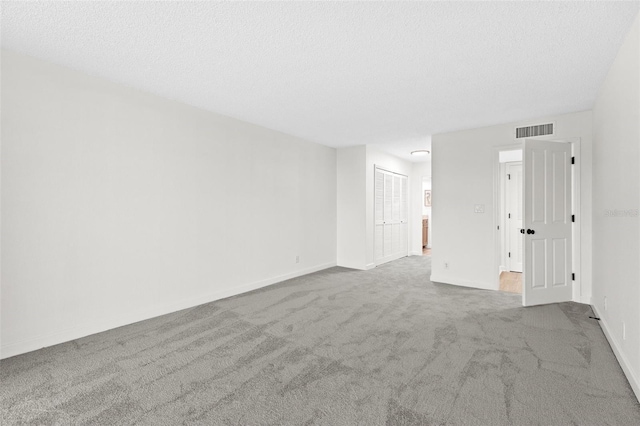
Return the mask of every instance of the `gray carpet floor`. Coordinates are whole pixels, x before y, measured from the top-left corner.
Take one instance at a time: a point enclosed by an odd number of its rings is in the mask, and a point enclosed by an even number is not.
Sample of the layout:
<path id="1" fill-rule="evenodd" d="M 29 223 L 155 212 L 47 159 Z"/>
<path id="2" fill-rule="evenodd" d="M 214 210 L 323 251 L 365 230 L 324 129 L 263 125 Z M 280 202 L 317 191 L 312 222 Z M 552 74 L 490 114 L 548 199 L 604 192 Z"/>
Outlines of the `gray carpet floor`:
<path id="1" fill-rule="evenodd" d="M 613 354 L 589 306 L 572 303 L 523 308 L 518 295 L 462 288 L 429 282 L 430 257 L 408 257 L 365 272 L 334 268 L 227 299 L 218 301 L 8 359 L 0 362 L 0 389 L 2 424 L 173 425 L 177 424 L 238 425 L 296 424 L 351 425 L 534 425 L 640 425 L 640 407 Z"/>

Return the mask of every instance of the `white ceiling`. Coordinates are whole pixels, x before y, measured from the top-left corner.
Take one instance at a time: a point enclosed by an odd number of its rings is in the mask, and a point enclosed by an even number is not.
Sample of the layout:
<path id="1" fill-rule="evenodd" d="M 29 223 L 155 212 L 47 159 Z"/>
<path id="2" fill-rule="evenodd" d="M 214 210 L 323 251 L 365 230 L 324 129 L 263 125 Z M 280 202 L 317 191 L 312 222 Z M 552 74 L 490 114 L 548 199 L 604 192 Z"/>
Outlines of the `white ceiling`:
<path id="1" fill-rule="evenodd" d="M 639 8 L 639 2 L 223 2 L 2 2 L 2 46 L 203 108 L 334 147 L 371 143 L 406 157 L 408 150 L 428 147 L 431 134 L 592 108 L 596 93 Z"/>

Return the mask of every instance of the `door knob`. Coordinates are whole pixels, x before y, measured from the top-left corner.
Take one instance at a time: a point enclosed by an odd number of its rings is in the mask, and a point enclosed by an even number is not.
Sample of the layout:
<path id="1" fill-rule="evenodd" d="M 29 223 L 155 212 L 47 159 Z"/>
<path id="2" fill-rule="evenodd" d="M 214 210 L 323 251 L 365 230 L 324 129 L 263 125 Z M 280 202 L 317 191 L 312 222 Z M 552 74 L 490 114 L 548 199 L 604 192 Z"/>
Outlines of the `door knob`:
<path id="1" fill-rule="evenodd" d="M 527 234 L 535 234 L 535 231 L 531 229 L 527 229 Z"/>

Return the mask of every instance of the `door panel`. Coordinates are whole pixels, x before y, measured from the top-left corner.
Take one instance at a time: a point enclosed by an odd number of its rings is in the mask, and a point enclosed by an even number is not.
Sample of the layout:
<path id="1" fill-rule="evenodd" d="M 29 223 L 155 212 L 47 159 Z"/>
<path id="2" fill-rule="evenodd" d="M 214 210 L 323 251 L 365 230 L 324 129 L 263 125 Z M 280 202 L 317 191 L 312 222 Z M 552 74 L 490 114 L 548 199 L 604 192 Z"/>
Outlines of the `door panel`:
<path id="1" fill-rule="evenodd" d="M 384 256 L 383 260 L 393 255 L 392 243 L 393 239 L 392 231 L 393 233 L 392 224 L 384 224 L 384 231 L 383 250 Z"/>
<path id="2" fill-rule="evenodd" d="M 400 218 L 401 196 L 401 178 L 397 175 L 393 175 L 393 180 L 392 213 L 392 219 L 394 223 L 399 223 Z"/>
<path id="3" fill-rule="evenodd" d="M 531 275 L 532 287 L 546 287 L 547 274 L 546 261 L 547 258 L 546 253 L 546 240 L 533 240 L 531 243 L 531 250 L 532 252 L 530 273 Z"/>
<path id="4" fill-rule="evenodd" d="M 553 191 L 553 222 L 559 222 L 564 223 L 566 219 L 568 206 L 566 204 L 568 189 L 563 186 L 565 185 L 555 185 L 552 187 Z M 565 174 L 569 173 L 565 165 L 570 161 L 566 153 L 552 152 L 552 158 L 553 176 L 554 180 L 564 182 L 566 178 Z"/>
<path id="5" fill-rule="evenodd" d="M 553 239 L 553 254 L 552 252 L 553 265 L 552 269 L 553 277 L 552 286 L 567 285 L 566 279 L 567 275 L 566 266 L 567 266 L 565 261 L 566 257 L 566 239 Z"/>
<path id="6" fill-rule="evenodd" d="M 376 169 L 375 176 L 375 184 L 374 182 L 375 190 L 375 204 L 374 208 L 375 214 L 375 225 L 381 225 L 384 219 L 384 213 L 383 209 L 384 205 L 384 174 Z"/>
<path id="7" fill-rule="evenodd" d="M 374 178 L 374 219 L 375 223 L 374 244 L 374 259 L 382 259 L 384 256 L 384 182 L 385 174 L 376 168 Z"/>
<path id="8" fill-rule="evenodd" d="M 393 218 L 393 211 L 392 207 L 393 201 L 393 175 L 385 173 L 384 176 L 384 205 L 383 209 L 384 213 L 384 222 L 390 224 Z"/>
<path id="9" fill-rule="evenodd" d="M 571 266 L 572 262 L 571 187 L 571 146 L 567 143 L 535 140 L 525 140 L 524 149 L 524 230 L 524 273 L 523 302 L 524 306 L 570 301 L 572 295 Z"/>
<path id="10" fill-rule="evenodd" d="M 530 183 L 531 187 L 531 200 L 536 201 L 531 203 L 531 211 L 530 222 L 533 224 L 542 224 L 545 222 L 546 204 L 546 200 L 545 187 L 547 180 L 545 175 L 546 171 L 545 151 L 540 149 L 532 149 L 530 153 L 531 159 L 530 167 L 531 169 L 531 179 Z"/>

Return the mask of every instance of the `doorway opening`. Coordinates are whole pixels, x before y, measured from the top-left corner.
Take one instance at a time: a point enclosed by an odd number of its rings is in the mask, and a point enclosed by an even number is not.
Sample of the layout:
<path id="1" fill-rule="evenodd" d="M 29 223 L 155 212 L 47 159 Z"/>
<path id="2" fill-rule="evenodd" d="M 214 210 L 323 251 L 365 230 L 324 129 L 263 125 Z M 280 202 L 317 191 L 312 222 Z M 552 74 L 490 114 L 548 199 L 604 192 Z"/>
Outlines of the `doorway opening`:
<path id="1" fill-rule="evenodd" d="M 500 175 L 499 186 L 500 196 L 499 225 L 501 232 L 499 280 L 499 290 L 512 293 L 522 294 L 523 250 L 523 241 L 521 233 L 523 218 L 523 183 L 522 148 L 499 152 Z"/>
<path id="2" fill-rule="evenodd" d="M 576 300 L 581 300 L 580 279 L 580 138 L 557 140 L 549 138 L 527 139 L 508 146 L 494 147 L 494 248 L 496 279 L 495 289 L 513 292 L 522 294 L 523 305 L 527 306 Z"/>
<path id="3" fill-rule="evenodd" d="M 431 191 L 432 187 L 431 180 L 431 176 L 423 176 L 422 181 L 422 233 L 422 256 L 431 256 L 431 231 L 432 223 L 431 216 L 432 218 L 431 209 Z"/>

